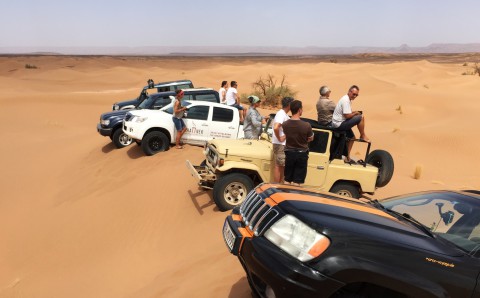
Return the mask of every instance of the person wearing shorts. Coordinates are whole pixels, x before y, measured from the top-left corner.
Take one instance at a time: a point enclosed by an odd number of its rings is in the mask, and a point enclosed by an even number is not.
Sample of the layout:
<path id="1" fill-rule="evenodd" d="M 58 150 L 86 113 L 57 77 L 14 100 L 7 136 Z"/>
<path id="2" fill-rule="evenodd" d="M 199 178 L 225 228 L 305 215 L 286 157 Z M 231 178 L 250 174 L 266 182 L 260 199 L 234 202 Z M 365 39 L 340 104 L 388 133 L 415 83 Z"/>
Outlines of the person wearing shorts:
<path id="1" fill-rule="evenodd" d="M 282 128 L 282 124 L 290 118 L 288 114 L 290 111 L 290 104 L 294 99 L 290 97 L 286 97 L 282 99 L 282 108 L 276 114 L 272 125 L 274 133 L 272 137 L 273 150 L 274 164 L 274 178 L 273 182 L 282 183 L 284 178 L 285 158 L 284 147 L 285 149 L 285 140 L 286 138 Z"/>
<path id="2" fill-rule="evenodd" d="M 174 123 L 176 131 L 177 131 L 176 138 L 176 148 L 179 149 L 183 149 L 183 147 L 180 142 L 181 138 L 186 131 L 187 129 L 184 121 L 183 120 L 184 111 L 187 110 L 187 107 L 182 107 L 181 104 L 181 100 L 184 96 L 184 91 L 180 89 L 176 91 L 176 95 L 174 99 L 173 100 L 173 114 L 172 119 Z"/>

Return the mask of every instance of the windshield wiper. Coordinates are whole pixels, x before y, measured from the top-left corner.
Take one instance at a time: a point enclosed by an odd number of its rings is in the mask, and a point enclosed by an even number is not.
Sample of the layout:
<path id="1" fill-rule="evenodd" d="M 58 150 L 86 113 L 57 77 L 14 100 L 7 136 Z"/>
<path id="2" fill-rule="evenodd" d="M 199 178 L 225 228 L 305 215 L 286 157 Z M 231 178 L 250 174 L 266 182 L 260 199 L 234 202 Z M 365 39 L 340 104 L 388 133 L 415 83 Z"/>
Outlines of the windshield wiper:
<path id="1" fill-rule="evenodd" d="M 385 208 L 384 210 L 388 212 L 396 215 L 414 224 L 427 234 L 433 238 L 435 237 L 435 234 L 432 233 L 430 229 L 417 220 L 409 214 L 407 213 L 402 213 L 395 211 L 391 209 Z"/>
<path id="2" fill-rule="evenodd" d="M 387 208 L 376 199 L 373 199 L 367 196 L 362 196 L 362 198 L 368 199 L 368 203 L 379 209 L 383 210 L 389 213 L 394 214 L 398 217 L 402 218 L 412 223 L 423 231 L 427 234 L 432 237 L 436 237 L 435 236 L 428 227 L 427 227 L 410 215 L 411 214 L 405 213 L 401 213 Z"/>

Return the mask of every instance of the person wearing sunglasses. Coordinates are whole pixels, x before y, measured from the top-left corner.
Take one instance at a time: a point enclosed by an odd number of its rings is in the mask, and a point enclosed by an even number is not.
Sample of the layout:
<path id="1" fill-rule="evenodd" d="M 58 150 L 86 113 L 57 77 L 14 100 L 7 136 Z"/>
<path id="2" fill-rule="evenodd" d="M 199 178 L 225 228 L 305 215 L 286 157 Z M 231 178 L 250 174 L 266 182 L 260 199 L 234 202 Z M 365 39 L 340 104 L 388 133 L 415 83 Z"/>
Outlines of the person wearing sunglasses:
<path id="1" fill-rule="evenodd" d="M 352 129 L 356 125 L 360 133 L 359 141 L 370 142 L 370 141 L 365 132 L 365 118 L 362 111 L 352 111 L 351 105 L 353 100 L 355 100 L 359 95 L 359 87 L 356 85 L 354 85 L 349 88 L 348 93 L 341 98 L 338 102 L 335 108 L 332 118 L 332 127 L 337 130 L 341 130 L 346 131 L 346 136 L 348 140 L 348 152 L 344 162 L 350 163 L 354 163 L 354 161 L 350 159 L 350 152 L 353 146 L 353 139 L 356 139 Z"/>

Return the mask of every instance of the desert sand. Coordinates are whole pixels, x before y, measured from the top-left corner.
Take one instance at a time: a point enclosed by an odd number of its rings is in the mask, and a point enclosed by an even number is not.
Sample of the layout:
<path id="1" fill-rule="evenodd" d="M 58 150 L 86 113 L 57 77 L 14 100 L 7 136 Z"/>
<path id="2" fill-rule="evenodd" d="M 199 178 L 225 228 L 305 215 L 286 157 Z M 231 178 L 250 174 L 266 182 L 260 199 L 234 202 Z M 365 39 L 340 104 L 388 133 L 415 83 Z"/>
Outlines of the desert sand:
<path id="1" fill-rule="evenodd" d="M 279 78 L 286 74 L 287 83 L 298 92 L 296 97 L 304 102 L 304 116 L 316 118 L 315 104 L 320 86 L 326 84 L 333 90 L 331 98 L 337 101 L 353 83 L 361 86 L 360 95 L 354 102 L 354 109 L 364 111 L 368 136 L 372 141 L 372 149 L 384 149 L 391 153 L 395 162 L 395 173 L 389 185 L 377 191 L 374 197 L 379 199 L 408 192 L 435 189 L 480 189 L 478 115 L 480 108 L 480 76 L 461 74 L 471 70 L 473 63 L 466 65 L 461 61 L 441 63 L 424 59 L 376 61 L 372 58 L 347 62 L 309 59 L 148 58 L 142 57 L 0 56 L 1 155 L 0 194 L 0 297 L 192 297 L 250 297 L 251 293 L 243 270 L 237 259 L 228 253 L 220 232 L 227 213 L 219 212 L 212 201 L 210 192 L 200 190 L 184 165 L 186 159 L 199 163 L 203 159 L 201 147 L 187 146 L 182 150 L 173 149 L 147 158 L 137 145 L 115 150 L 109 138 L 100 136 L 95 130 L 100 114 L 109 111 L 113 102 L 136 97 L 149 78 L 159 81 L 191 79 L 196 86 L 219 88 L 222 80 L 238 80 L 240 93 L 249 93 L 255 80 L 269 73 Z M 362 149 L 354 149 L 354 157 L 361 158 Z M 25 64 L 35 65 L 37 69 L 26 69 Z"/>

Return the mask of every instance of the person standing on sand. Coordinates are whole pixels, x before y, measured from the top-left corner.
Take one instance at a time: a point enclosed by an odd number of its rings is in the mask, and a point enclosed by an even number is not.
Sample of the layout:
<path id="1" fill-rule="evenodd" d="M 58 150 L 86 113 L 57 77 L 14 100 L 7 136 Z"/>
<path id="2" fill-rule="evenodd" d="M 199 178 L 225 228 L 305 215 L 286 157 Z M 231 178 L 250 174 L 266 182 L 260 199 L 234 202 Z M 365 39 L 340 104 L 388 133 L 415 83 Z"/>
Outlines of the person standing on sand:
<path id="1" fill-rule="evenodd" d="M 328 86 L 323 86 L 319 89 L 320 97 L 316 104 L 317 113 L 318 119 L 318 123 L 323 126 L 331 126 L 333 113 L 335 109 L 336 105 L 333 101 L 329 99 L 329 97 L 331 93 L 331 91 Z"/>
<path id="2" fill-rule="evenodd" d="M 348 153 L 345 160 L 346 163 L 356 163 L 350 159 L 350 152 L 353 146 L 353 140 L 355 136 L 352 130 L 352 126 L 357 126 L 360 133 L 360 141 L 371 142 L 365 133 L 365 118 L 362 113 L 362 111 L 352 111 L 351 106 L 351 102 L 357 98 L 359 94 L 359 87 L 353 84 L 349 89 L 347 94 L 342 97 L 337 104 L 333 114 L 332 121 L 332 126 L 338 130 L 342 130 L 346 131 L 346 137 L 351 140 L 348 143 Z"/>
<path id="3" fill-rule="evenodd" d="M 259 113 L 257 109 L 260 105 L 261 100 L 255 95 L 249 95 L 248 99 L 251 105 L 246 114 L 243 127 L 245 139 L 259 139 L 261 132 L 262 124 L 264 117 Z"/>
<path id="4" fill-rule="evenodd" d="M 303 111 L 302 102 L 298 100 L 293 100 L 290 105 L 292 116 L 289 120 L 285 121 L 282 125 L 283 130 L 286 136 L 285 157 L 286 155 L 284 177 L 286 185 L 287 184 L 299 185 L 304 183 L 306 177 L 308 165 L 309 151 L 308 143 L 312 141 L 314 137 L 313 131 L 310 123 L 300 120 Z"/>
<path id="5" fill-rule="evenodd" d="M 184 91 L 180 89 L 176 91 L 176 95 L 174 99 L 173 100 L 173 114 L 172 119 L 174 123 L 176 131 L 177 131 L 176 140 L 176 148 L 179 149 L 183 149 L 183 147 L 180 142 L 181 138 L 186 131 L 187 129 L 185 124 L 182 118 L 183 118 L 184 113 L 187 109 L 187 107 L 182 107 L 181 105 L 181 101 L 184 96 Z"/>
<path id="6" fill-rule="evenodd" d="M 231 81 L 231 87 L 227 89 L 226 96 L 226 104 L 233 107 L 237 108 L 239 112 L 240 118 L 240 122 L 243 122 L 245 117 L 245 111 L 241 104 L 240 103 L 240 99 L 238 95 L 237 89 L 238 85 L 236 81 Z"/>
<path id="7" fill-rule="evenodd" d="M 226 81 L 222 81 L 221 86 L 221 87 L 218 92 L 219 92 L 220 102 L 220 103 L 225 104 L 226 104 L 226 93 L 228 86 L 228 82 Z"/>
<path id="8" fill-rule="evenodd" d="M 282 128 L 282 124 L 286 121 L 290 119 L 287 112 L 290 112 L 290 104 L 294 99 L 291 97 L 284 97 L 282 100 L 282 108 L 276 114 L 272 125 L 274 133 L 272 137 L 273 150 L 274 168 L 274 181 L 272 182 L 282 183 L 284 178 L 285 160 L 285 152 L 284 152 L 286 141 L 286 137 L 284 133 Z"/>

